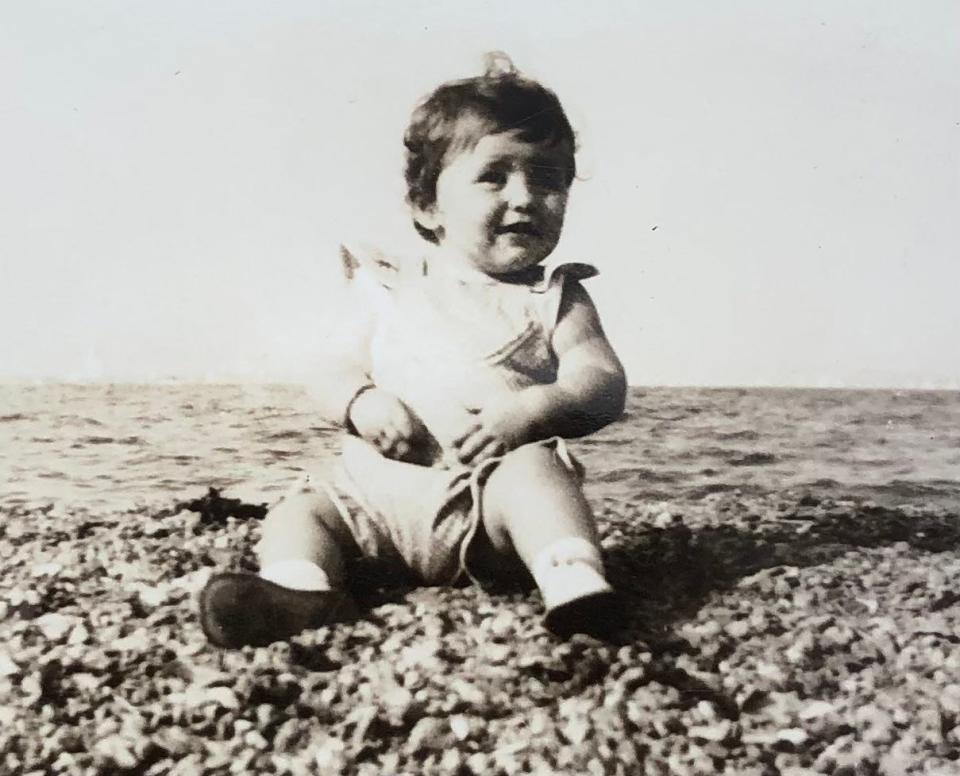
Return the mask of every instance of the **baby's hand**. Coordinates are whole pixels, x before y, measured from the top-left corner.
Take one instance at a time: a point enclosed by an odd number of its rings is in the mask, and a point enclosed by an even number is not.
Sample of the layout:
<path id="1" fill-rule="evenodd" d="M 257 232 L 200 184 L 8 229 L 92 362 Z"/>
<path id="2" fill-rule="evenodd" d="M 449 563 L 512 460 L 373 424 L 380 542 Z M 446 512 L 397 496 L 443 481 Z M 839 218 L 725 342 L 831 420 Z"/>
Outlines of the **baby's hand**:
<path id="1" fill-rule="evenodd" d="M 377 388 L 372 388 L 362 392 L 351 404 L 349 420 L 360 436 L 378 449 L 380 453 L 389 458 L 412 463 L 426 463 L 429 456 L 431 436 L 419 417 L 397 397 L 390 392 Z"/>
<path id="2" fill-rule="evenodd" d="M 504 454 L 532 440 L 531 427 L 531 419 L 524 402 L 520 401 L 518 396 L 511 396 L 508 401 L 496 402 L 482 409 L 470 409 L 472 423 L 452 442 L 458 459 L 463 464 L 476 465 L 487 459 Z"/>

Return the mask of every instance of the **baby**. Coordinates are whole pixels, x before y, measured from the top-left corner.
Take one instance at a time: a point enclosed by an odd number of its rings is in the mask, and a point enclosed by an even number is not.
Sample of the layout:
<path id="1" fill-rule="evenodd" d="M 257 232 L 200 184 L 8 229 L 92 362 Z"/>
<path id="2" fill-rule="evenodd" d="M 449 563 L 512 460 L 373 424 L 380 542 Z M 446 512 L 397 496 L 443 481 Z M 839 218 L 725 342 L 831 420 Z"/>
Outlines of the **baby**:
<path id="1" fill-rule="evenodd" d="M 426 243 L 416 262 L 343 249 L 346 283 L 336 329 L 324 355 L 325 374 L 313 386 L 323 416 L 346 430 L 341 453 L 330 477 L 299 485 L 271 510 L 262 524 L 261 574 L 215 574 L 200 595 L 201 622 L 210 642 L 227 647 L 264 644 L 359 615 L 346 587 L 345 560 L 352 554 L 399 562 L 429 586 L 469 579 L 485 587 L 532 578 L 543 597 L 547 628 L 562 636 L 580 632 L 602 635 L 618 615 L 611 605 L 615 594 L 605 578 L 594 520 L 581 488 L 582 470 L 562 438 L 587 435 L 618 419 L 624 408 L 626 384 L 622 366 L 603 333 L 595 308 L 581 281 L 596 274 L 594 267 L 576 263 L 547 263 L 560 238 L 570 186 L 575 176 L 575 135 L 555 94 L 521 75 L 502 56 L 493 58 L 484 76 L 442 84 L 415 111 L 405 137 L 407 191 L 414 227 Z"/>

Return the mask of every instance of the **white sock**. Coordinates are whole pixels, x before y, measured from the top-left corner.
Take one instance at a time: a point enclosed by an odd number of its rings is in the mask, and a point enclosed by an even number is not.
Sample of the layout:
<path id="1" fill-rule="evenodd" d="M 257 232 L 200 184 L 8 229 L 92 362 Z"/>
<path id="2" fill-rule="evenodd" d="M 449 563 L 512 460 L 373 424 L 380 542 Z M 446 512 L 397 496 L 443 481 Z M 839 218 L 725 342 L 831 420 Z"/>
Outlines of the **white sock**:
<path id="1" fill-rule="evenodd" d="M 331 589 L 329 579 L 325 571 L 318 565 L 308 560 L 302 559 L 289 559 L 274 562 L 266 565 L 260 572 L 261 578 L 291 589 L 309 591 L 322 591 Z"/>
<path id="2" fill-rule="evenodd" d="M 588 540 L 578 537 L 569 537 L 552 543 L 538 553 L 532 564 L 531 572 L 543 598 L 548 611 L 575 600 L 600 593 L 612 592 L 612 588 L 603 576 L 603 564 L 600 550 Z"/>

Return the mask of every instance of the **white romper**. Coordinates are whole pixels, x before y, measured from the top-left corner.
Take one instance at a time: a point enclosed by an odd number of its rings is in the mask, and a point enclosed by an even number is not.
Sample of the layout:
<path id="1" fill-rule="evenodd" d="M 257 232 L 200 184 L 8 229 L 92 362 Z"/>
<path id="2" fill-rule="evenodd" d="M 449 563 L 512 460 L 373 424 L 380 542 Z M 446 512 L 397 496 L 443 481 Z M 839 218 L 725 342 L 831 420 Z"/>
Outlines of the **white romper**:
<path id="1" fill-rule="evenodd" d="M 452 453 L 451 442 L 466 426 L 470 408 L 479 409 L 492 400 L 536 384 L 556 382 L 558 362 L 550 344 L 565 287 L 597 274 L 594 267 L 578 262 L 536 267 L 515 283 L 490 279 L 489 284 L 464 284 L 429 271 L 427 261 L 407 265 L 381 257 L 347 266 L 348 279 L 360 302 L 374 310 L 376 323 L 369 354 L 370 377 L 377 386 L 396 395 L 421 418 L 436 441 L 430 466 L 395 461 L 380 454 L 372 445 L 354 435 L 343 438 L 341 456 L 327 485 L 363 556 L 401 561 L 426 584 L 455 583 L 464 574 L 483 583 L 467 566 L 467 550 L 481 523 L 483 482 L 504 458 L 491 458 L 474 467 L 461 465 Z M 583 470 L 559 437 L 533 443 L 549 447 L 578 479 Z"/>

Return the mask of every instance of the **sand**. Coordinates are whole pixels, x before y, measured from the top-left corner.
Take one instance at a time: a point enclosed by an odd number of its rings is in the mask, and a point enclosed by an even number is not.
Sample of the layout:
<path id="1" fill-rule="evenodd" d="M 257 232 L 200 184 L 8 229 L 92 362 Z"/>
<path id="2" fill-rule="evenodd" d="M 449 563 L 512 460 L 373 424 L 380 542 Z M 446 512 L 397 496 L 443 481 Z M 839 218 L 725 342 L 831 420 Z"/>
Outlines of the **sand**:
<path id="1" fill-rule="evenodd" d="M 254 506 L 272 500 L 304 471 L 329 459 L 336 435 L 316 420 L 302 391 L 286 386 L 0 386 L 0 773 L 287 774 L 763 774 L 960 774 L 960 395 L 951 392 L 634 390 L 625 420 L 573 447 L 588 469 L 587 493 L 597 513 L 612 580 L 624 594 L 623 635 L 615 644 L 579 637 L 561 643 L 543 630 L 536 595 L 491 596 L 476 590 L 403 588 L 382 575 L 363 579 L 370 615 L 359 623 L 312 631 L 267 648 L 225 652 L 207 646 L 197 623 L 194 596 L 213 570 L 256 567 L 250 547 L 260 532 L 257 518 L 211 520 L 176 506 L 215 487 Z"/>

